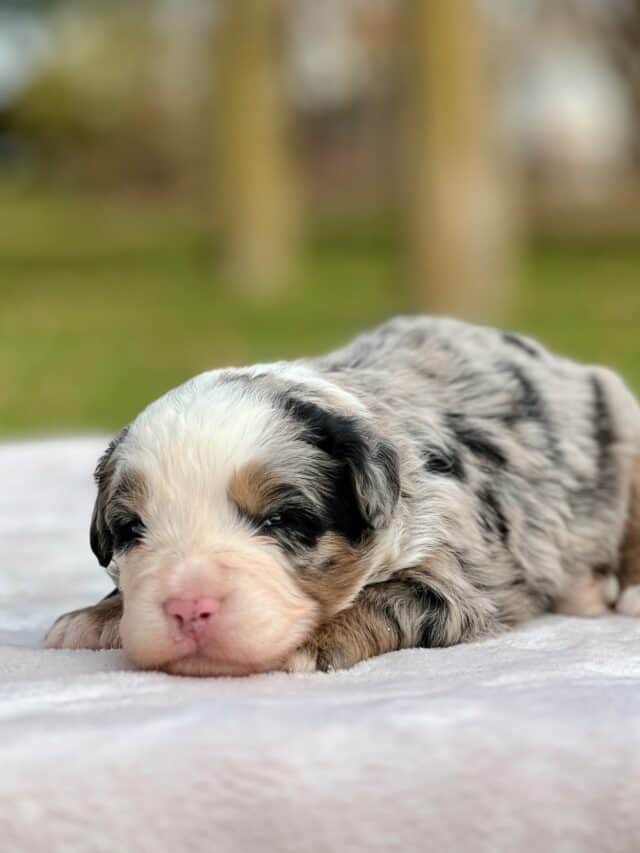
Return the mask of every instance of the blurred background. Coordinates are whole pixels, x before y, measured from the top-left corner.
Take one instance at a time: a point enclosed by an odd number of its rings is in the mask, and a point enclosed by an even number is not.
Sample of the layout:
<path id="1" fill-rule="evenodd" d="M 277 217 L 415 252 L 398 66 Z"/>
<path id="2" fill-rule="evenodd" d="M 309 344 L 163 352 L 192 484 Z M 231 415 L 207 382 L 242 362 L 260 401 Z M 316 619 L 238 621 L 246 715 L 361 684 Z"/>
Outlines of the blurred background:
<path id="1" fill-rule="evenodd" d="M 0 0 L 0 434 L 11 435 L 116 429 L 166 389 L 210 367 L 320 353 L 395 312 L 445 312 L 519 329 L 572 356 L 616 366 L 640 392 L 640 4 L 635 0 L 132 0 Z"/>

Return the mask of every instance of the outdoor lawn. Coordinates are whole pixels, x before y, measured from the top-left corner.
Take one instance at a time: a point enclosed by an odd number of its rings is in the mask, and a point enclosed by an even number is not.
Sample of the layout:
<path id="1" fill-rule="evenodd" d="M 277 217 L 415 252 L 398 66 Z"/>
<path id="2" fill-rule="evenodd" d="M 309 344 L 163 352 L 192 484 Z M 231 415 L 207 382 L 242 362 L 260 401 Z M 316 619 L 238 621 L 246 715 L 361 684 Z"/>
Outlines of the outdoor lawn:
<path id="1" fill-rule="evenodd" d="M 295 282 L 271 300 L 259 302 L 224 288 L 203 234 L 187 214 L 148 205 L 30 191 L 13 185 L 0 188 L 0 398 L 0 432 L 5 436 L 115 429 L 130 419 L 146 402 L 194 373 L 211 367 L 312 354 L 344 342 L 350 335 L 396 312 L 412 310 L 401 284 L 398 242 L 389 227 L 373 223 L 334 222 L 313 228 Z M 636 331 L 640 317 L 640 241 L 548 242 L 531 245 L 523 254 L 513 306 L 501 323 L 538 336 L 553 348 L 583 360 L 604 362 L 620 369 L 634 387 L 640 391 L 640 339 Z"/>

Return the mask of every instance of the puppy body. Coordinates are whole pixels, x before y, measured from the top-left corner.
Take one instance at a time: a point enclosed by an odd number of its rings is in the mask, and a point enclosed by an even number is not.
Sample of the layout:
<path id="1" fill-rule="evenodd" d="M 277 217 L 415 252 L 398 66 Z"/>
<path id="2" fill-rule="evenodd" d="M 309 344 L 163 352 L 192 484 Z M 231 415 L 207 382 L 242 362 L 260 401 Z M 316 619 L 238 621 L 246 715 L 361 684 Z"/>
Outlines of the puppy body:
<path id="1" fill-rule="evenodd" d="M 326 357 L 204 373 L 152 404 L 111 445 L 96 470 L 99 491 L 92 526 L 92 547 L 123 593 L 124 612 L 103 605 L 61 618 L 49 634 L 50 646 L 99 646 L 121 642 L 137 664 L 185 674 L 240 674 L 274 668 L 307 669 L 347 666 L 372 655 L 403 647 L 447 645 L 490 634 L 552 609 L 591 615 L 605 610 L 618 596 L 611 576 L 622 575 L 628 608 L 635 609 L 633 587 L 639 582 L 637 461 L 640 449 L 640 412 L 637 402 L 614 372 L 557 358 L 529 339 L 448 319 L 396 318 Z M 181 617 L 167 616 L 167 602 L 206 600 L 217 609 Z"/>

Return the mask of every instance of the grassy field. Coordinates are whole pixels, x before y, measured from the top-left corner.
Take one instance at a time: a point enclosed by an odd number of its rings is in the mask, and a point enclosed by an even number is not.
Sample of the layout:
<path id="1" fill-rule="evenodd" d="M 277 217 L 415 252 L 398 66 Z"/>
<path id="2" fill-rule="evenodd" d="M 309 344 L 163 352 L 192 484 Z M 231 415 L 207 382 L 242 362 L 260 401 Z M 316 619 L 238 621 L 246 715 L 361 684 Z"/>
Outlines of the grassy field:
<path id="1" fill-rule="evenodd" d="M 216 366 L 316 353 L 343 342 L 354 332 L 410 306 L 399 285 L 397 244 L 384 227 L 335 224 L 316 229 L 307 245 L 296 280 L 274 300 L 260 305 L 224 288 L 200 234 L 187 218 L 172 212 L 21 190 L 7 186 L 0 193 L 0 433 L 7 436 L 116 428 L 127 421 L 149 400 L 198 371 Z M 514 305 L 502 323 L 536 335 L 558 350 L 585 360 L 604 362 L 618 368 L 640 392 L 640 240 L 636 242 L 532 245 L 523 255 Z"/>

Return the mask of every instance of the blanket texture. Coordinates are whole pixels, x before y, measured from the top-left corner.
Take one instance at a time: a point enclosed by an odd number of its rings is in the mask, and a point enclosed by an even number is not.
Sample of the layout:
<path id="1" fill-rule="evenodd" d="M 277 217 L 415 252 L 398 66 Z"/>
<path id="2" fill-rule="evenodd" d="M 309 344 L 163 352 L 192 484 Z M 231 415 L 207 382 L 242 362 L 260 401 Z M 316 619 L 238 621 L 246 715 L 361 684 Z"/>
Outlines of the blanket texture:
<path id="1" fill-rule="evenodd" d="M 496 639 L 447 649 L 403 651 L 368 661 L 347 672 L 290 676 L 278 673 L 247 678 L 198 680 L 135 671 L 121 652 L 43 651 L 42 633 L 60 612 L 95 601 L 111 589 L 86 544 L 93 496 L 91 469 L 105 442 L 94 438 L 0 445 L 0 848 L 8 853 L 74 851 L 292 851 L 581 851 L 635 853 L 640 850 L 640 621 L 616 616 L 593 621 L 549 616 Z"/>

